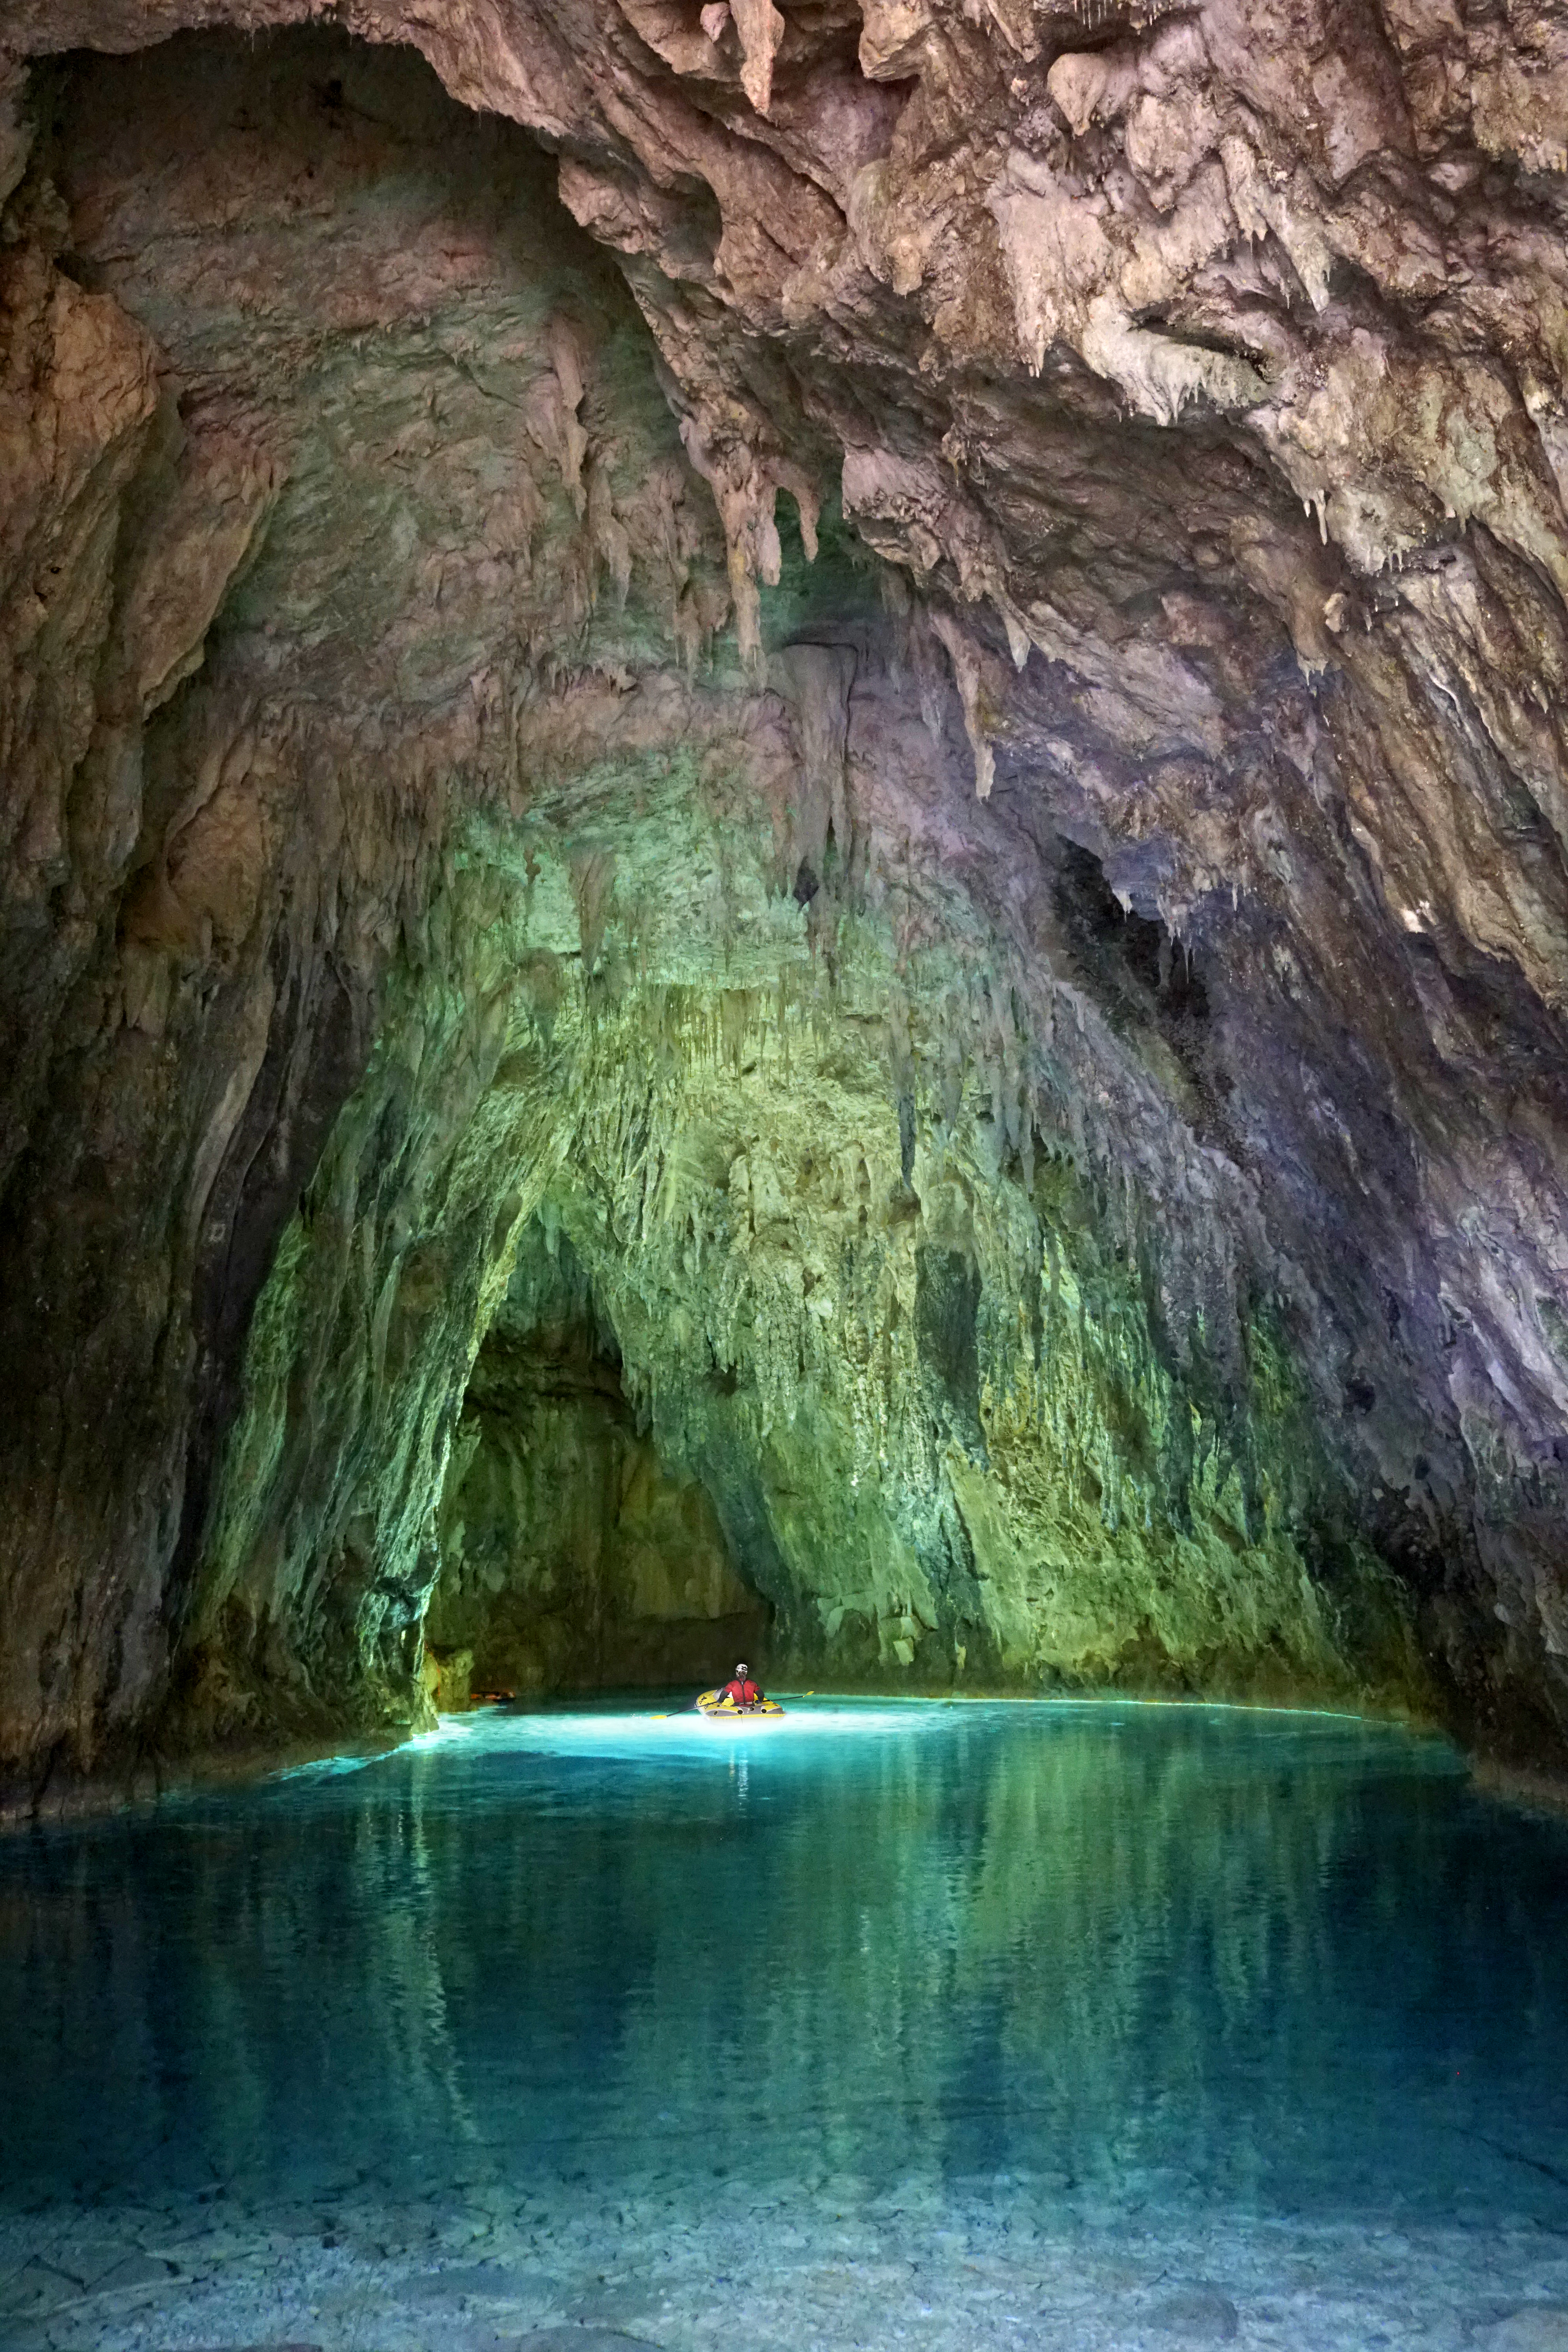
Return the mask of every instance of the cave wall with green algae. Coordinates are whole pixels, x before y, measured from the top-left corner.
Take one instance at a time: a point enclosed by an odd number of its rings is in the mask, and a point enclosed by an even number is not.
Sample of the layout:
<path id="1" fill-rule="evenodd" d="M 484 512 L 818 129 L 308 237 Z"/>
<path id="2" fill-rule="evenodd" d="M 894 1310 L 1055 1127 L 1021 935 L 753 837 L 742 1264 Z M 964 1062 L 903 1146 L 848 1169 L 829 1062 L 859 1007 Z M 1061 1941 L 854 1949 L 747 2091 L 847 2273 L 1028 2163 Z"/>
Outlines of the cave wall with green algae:
<path id="1" fill-rule="evenodd" d="M 873 868 L 856 823 L 855 761 L 837 787 L 854 852 L 847 868 L 787 764 L 787 821 L 756 790 L 770 766 L 767 724 L 700 748 L 684 703 L 677 752 L 620 752 L 579 773 L 558 816 L 542 790 L 525 822 L 472 824 L 448 864 L 422 969 L 411 969 L 262 1297 L 184 1663 L 176 1720 L 184 1737 L 213 1740 L 245 1718 L 417 1717 L 420 1622 L 427 1594 L 463 1587 L 464 1391 L 540 1234 L 563 1234 L 621 1358 L 621 1381 L 669 1473 L 706 1487 L 737 1570 L 769 1610 L 768 1672 L 844 1685 L 1031 1688 L 1103 1682 L 1428 1706 L 1426 1679 L 1394 1584 L 1347 1535 L 1353 1523 L 1265 1309 L 1237 1316 L 1245 1268 L 1198 1213 L 1184 1233 L 1084 1131 L 1075 1064 L 1115 1065 L 1095 1014 L 1063 992 L 1051 1055 L 1036 1050 L 994 939 L 952 908 L 945 935 L 913 943 L 907 878 Z M 827 876 L 804 907 L 777 880 L 814 860 Z M 476 1623 L 440 1598 L 437 1635 L 466 1645 Z M 600 695 L 599 723 L 625 723 L 614 694 Z"/>
<path id="2" fill-rule="evenodd" d="M 721 1503 L 740 1556 L 773 1606 L 773 1668 L 792 1677 L 925 1687 L 1133 1679 L 1281 1691 L 1421 1682 L 1390 1610 L 1393 1654 L 1373 1658 L 1306 1574 L 1292 1531 L 1323 1505 L 1286 1466 L 1301 1430 L 1213 1403 L 1207 1423 L 1177 1365 L 1160 1357 L 1128 1242 L 1064 1160 L 1037 1162 L 1033 1191 L 998 1165 L 989 1086 L 963 1097 L 950 1120 L 917 1084 L 910 1181 L 902 1176 L 898 1107 L 870 972 L 860 1014 L 794 1040 L 763 1018 L 755 1033 L 686 1076 L 663 1116 L 650 1104 L 645 1149 L 652 1170 L 675 1164 L 680 1192 L 619 1152 L 591 1110 L 554 1205 L 598 1284 L 628 1366 L 671 1456 L 699 1466 Z M 711 1155 L 706 1181 L 689 1176 L 692 1130 Z M 631 1230 L 641 1245 L 625 1252 L 605 1238 Z"/>

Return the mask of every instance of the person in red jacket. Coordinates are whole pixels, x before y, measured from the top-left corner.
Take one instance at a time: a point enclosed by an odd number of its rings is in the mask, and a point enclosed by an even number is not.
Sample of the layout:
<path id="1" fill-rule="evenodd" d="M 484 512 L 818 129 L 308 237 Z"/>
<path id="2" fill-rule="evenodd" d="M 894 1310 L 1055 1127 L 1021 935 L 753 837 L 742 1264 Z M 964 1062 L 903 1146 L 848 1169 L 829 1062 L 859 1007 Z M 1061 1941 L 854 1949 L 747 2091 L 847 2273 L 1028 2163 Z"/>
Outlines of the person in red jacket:
<path id="1" fill-rule="evenodd" d="M 736 1667 L 734 1677 L 719 1690 L 718 1696 L 721 1703 L 728 1702 L 738 1708 L 753 1709 L 761 1706 L 763 1695 L 759 1686 L 749 1678 L 749 1671 L 745 1662 L 740 1662 Z"/>

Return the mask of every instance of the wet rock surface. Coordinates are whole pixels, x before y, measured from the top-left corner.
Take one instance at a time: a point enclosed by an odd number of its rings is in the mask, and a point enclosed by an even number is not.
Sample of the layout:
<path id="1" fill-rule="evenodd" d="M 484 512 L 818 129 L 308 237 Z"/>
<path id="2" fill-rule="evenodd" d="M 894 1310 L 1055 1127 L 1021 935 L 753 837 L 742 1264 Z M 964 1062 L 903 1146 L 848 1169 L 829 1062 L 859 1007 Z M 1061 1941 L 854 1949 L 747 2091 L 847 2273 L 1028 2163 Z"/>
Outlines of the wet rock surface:
<path id="1" fill-rule="evenodd" d="M 1094 2206 L 1047 2223 L 1027 2212 L 1029 2183 L 972 2184 L 937 2207 L 921 2187 L 873 2198 L 854 2182 L 811 2181 L 786 2206 L 718 2190 L 711 2212 L 694 2221 L 684 2186 L 650 2179 L 640 2195 L 601 2205 L 588 2190 L 517 2195 L 481 2183 L 467 2211 L 340 2198 L 330 2247 L 310 2209 L 210 2214 L 154 2207 L 118 2215 L 119 2246 L 60 2219 L 6 2232 L 8 2340 L 21 2352 L 250 2345 L 258 2352 L 344 2352 L 368 2343 L 404 2352 L 603 2352 L 649 2343 L 689 2352 L 729 2340 L 738 2326 L 764 2346 L 852 2347 L 873 2333 L 949 2349 L 1070 2340 L 1092 2352 L 1164 2352 L 1182 2343 L 1236 2341 L 1293 2352 L 1353 2352 L 1365 2344 L 1552 2352 L 1565 2339 L 1562 2300 L 1519 2303 L 1522 2284 L 1561 2298 L 1563 2265 L 1546 2233 L 1382 2230 L 1220 2219 L 1182 2231 L 1149 2215 Z M 1229 2326 L 1172 2324 L 1170 2307 L 1200 2291 L 1171 2284 L 1222 2256 L 1227 2286 L 1201 2289 Z M 137 2263 L 142 2242 L 164 2249 L 163 2280 L 117 2289 L 100 2272 L 105 2259 Z"/>
<path id="2" fill-rule="evenodd" d="M 1100 1681 L 1380 1698 L 1550 1769 L 1564 1752 L 1564 974 L 1563 32 L 1555 18 L 1200 11 L 1178 17 L 947 6 L 355 10 L 351 37 L 286 29 L 304 6 L 247 7 L 242 41 L 206 0 L 18 0 L 1 32 L 0 688 L 6 838 L 0 961 L 4 1559 L 0 1748 L 26 1802 L 58 1775 L 167 1747 L 419 1720 L 423 1611 L 441 1575 L 465 1395 L 535 1223 L 563 1234 L 591 1285 L 661 1478 L 702 1487 L 732 1573 L 768 1612 L 778 1664 L 866 1680 Z"/>

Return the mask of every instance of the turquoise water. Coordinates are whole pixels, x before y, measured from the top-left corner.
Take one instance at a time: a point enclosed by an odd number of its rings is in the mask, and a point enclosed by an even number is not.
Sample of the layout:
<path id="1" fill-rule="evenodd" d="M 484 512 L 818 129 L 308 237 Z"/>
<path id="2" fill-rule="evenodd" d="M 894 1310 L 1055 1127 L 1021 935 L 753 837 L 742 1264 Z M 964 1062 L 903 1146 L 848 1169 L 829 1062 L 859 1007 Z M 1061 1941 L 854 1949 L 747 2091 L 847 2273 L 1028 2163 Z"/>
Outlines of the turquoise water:
<path id="1" fill-rule="evenodd" d="M 830 1705 L 804 1702 L 784 1722 L 736 1729 L 613 1712 L 469 1717 L 387 1756 L 0 1844 L 0 2084 L 26 2129 L 0 2133 L 0 2205 L 14 2217 L 227 2196 L 251 2215 L 355 2197 L 404 2211 L 423 2197 L 452 2209 L 474 2181 L 542 2195 L 663 2193 L 693 2211 L 742 2189 L 771 2210 L 828 2182 L 862 2205 L 916 2182 L 931 2210 L 1026 2207 L 1038 2223 L 1094 2213 L 1470 2228 L 1568 2233 L 1568 1831 L 1478 1796 L 1445 1746 L 1342 1718 L 1126 1705 Z"/>

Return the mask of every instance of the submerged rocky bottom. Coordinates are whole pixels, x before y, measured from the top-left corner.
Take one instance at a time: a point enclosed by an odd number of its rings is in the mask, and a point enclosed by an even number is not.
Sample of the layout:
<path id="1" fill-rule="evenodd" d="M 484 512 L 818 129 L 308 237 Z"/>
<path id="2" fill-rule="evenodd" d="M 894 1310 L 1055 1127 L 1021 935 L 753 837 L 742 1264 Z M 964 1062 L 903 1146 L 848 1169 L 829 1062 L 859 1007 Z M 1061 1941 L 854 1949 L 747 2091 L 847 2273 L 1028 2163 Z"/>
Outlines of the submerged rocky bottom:
<path id="1" fill-rule="evenodd" d="M 1489 2347 L 1489 2352 L 1560 2352 L 1568 2343 L 1568 2239 L 1530 2225 L 1477 2230 L 1152 2211 L 1138 2199 L 1065 2214 L 1055 2194 L 1017 2178 L 938 2191 L 924 2184 L 873 2198 L 858 2183 L 804 2184 L 785 2198 L 759 2197 L 743 2184 L 694 2200 L 689 2182 L 653 2183 L 636 2200 L 588 2191 L 521 2199 L 489 2184 L 396 2210 L 351 2189 L 331 2202 L 332 2231 L 314 2205 L 229 2206 L 220 2218 L 186 2206 L 145 2205 L 6 2223 L 7 2347 L 321 2347 L 323 2352 L 608 2352 L 639 2343 L 678 2351 L 742 2342 L 789 2352 L 903 2345 L 946 2352 L 1037 2347 L 1091 2352 L 1230 2342 L 1311 2352 L 1363 2352 L 1366 2347 Z"/>
<path id="2" fill-rule="evenodd" d="M 1446 1746 L 1344 1718 L 1123 1705 L 849 1706 L 802 1703 L 782 1725 L 723 1731 L 680 1717 L 605 1711 L 467 1718 L 403 1749 L 0 1850 L 0 2071 L 12 2119 L 0 2145 L 0 2341 L 16 2348 L 312 2345 L 340 2352 L 466 2352 L 521 2342 L 596 2352 L 626 2336 L 661 2347 L 1125 2347 L 1222 2341 L 1296 2347 L 1568 2347 L 1568 1829 L 1479 1797 Z"/>

